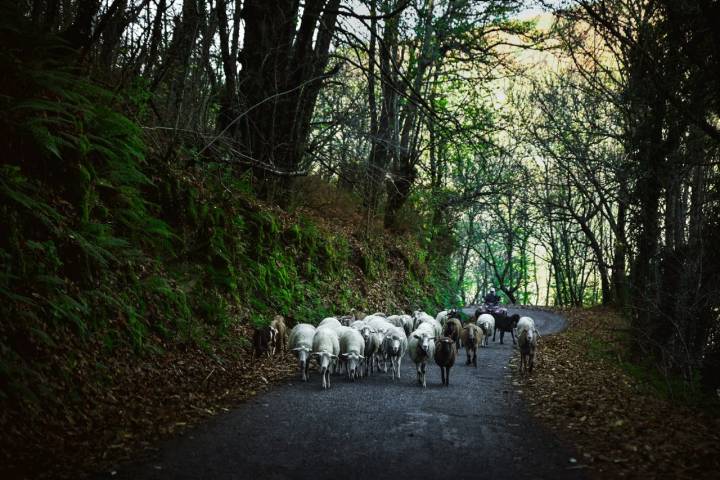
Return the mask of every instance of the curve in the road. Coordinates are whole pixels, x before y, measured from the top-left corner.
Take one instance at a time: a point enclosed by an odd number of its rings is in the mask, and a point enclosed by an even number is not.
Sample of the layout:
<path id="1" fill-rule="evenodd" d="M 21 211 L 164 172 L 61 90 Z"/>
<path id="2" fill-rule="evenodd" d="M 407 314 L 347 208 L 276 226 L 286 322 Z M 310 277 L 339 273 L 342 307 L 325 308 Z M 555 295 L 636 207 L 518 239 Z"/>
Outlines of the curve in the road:
<path id="1" fill-rule="evenodd" d="M 431 364 L 428 374 L 428 388 L 424 390 L 416 384 L 414 366 L 407 355 L 403 361 L 400 381 L 393 382 L 389 374 L 379 374 L 352 384 L 340 376 L 333 376 L 331 390 L 321 391 L 319 374 L 314 371 L 308 384 L 295 379 L 164 444 L 153 458 L 118 467 L 112 474 L 103 474 L 99 478 L 156 479 L 164 478 L 191 479 L 207 478 L 224 479 L 341 479 L 468 478 L 583 478 L 583 474 L 568 462 L 575 454 L 544 429 L 535 424 L 523 408 L 521 387 L 513 384 L 508 363 L 514 349 L 511 340 L 500 346 L 499 340 L 478 352 L 478 369 L 464 365 L 465 351 L 461 351 L 456 366 L 452 369 L 449 388 L 441 387 L 439 367 Z M 542 334 L 554 333 L 566 327 L 564 319 L 547 311 L 517 311 L 533 317 Z"/>

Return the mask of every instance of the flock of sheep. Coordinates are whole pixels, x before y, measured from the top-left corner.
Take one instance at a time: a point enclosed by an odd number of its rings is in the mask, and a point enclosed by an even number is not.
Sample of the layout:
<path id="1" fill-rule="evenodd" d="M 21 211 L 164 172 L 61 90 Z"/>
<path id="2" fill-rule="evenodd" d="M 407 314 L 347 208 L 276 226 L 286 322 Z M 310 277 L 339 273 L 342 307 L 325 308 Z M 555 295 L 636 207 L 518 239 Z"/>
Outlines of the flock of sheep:
<path id="1" fill-rule="evenodd" d="M 368 316 L 358 315 L 325 318 L 316 327 L 306 323 L 297 324 L 287 337 L 287 329 L 282 316 L 276 316 L 267 328 L 256 332 L 255 351 L 267 351 L 271 356 L 278 350 L 290 349 L 299 360 L 300 371 L 303 381 L 309 380 L 309 365 L 311 358 L 315 358 L 319 366 L 323 389 L 330 388 L 330 373 L 344 371 L 350 382 L 380 370 L 387 372 L 389 362 L 393 380 L 399 378 L 402 359 L 407 351 L 416 366 L 418 383 L 426 388 L 426 372 L 427 364 L 434 361 L 441 369 L 442 384 L 449 387 L 449 375 L 461 347 L 465 348 L 467 357 L 466 364 L 477 367 L 477 348 L 488 344 L 488 338 L 500 329 L 500 341 L 505 332 L 510 331 L 514 344 L 516 335 L 521 355 L 520 373 L 532 372 L 538 334 L 532 318 L 484 313 L 480 310 L 463 326 L 456 309 L 438 313 L 435 318 L 422 311 L 415 311 L 412 316 L 404 314 L 387 316 L 379 312 Z"/>

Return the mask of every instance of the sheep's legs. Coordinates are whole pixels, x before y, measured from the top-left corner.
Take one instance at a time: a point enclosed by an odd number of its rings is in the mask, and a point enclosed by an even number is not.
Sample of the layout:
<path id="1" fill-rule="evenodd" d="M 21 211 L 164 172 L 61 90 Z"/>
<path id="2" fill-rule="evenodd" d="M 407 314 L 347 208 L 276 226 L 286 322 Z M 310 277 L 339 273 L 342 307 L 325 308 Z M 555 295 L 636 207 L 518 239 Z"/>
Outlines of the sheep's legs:
<path id="1" fill-rule="evenodd" d="M 532 351 L 528 354 L 528 368 L 530 375 L 532 372 L 534 363 L 535 353 L 536 352 Z"/>
<path id="2" fill-rule="evenodd" d="M 321 369 L 322 383 L 322 388 L 325 389 L 329 388 L 329 370 L 326 366 Z"/>
<path id="3" fill-rule="evenodd" d="M 513 345 L 517 344 L 516 343 L 515 336 L 513 332 L 513 330 L 510 330 L 510 331 L 512 337 Z"/>
<path id="4" fill-rule="evenodd" d="M 533 358 L 532 354 L 525 353 L 521 353 L 521 359 L 520 372 L 523 376 L 532 372 L 532 368 Z"/>
<path id="5" fill-rule="evenodd" d="M 395 379 L 397 373 L 397 378 L 399 379 L 400 378 L 399 371 L 399 367 L 400 361 L 399 357 L 394 356 L 390 358 L 392 359 L 391 360 L 392 378 Z"/>

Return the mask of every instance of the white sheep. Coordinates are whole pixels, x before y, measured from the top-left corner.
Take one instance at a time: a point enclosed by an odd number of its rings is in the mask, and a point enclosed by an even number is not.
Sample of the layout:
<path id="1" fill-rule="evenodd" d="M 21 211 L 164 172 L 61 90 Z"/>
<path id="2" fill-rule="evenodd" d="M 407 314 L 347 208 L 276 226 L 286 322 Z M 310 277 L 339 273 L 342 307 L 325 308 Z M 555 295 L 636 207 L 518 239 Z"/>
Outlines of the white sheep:
<path id="1" fill-rule="evenodd" d="M 422 323 L 416 330 L 412 332 L 408 341 L 408 348 L 411 358 L 416 365 L 418 383 L 424 388 L 426 387 L 426 368 L 427 362 L 433 360 L 435 347 L 434 337 L 434 330 L 430 324 L 426 323 Z"/>
<path id="2" fill-rule="evenodd" d="M 392 378 L 395 379 L 396 375 L 399 380 L 400 378 L 400 369 L 402 359 L 407 349 L 407 337 L 403 328 L 392 326 L 387 332 L 383 341 L 382 348 L 386 358 L 391 358 Z"/>
<path id="3" fill-rule="evenodd" d="M 480 314 L 475 324 L 482 329 L 484 334 L 484 346 L 487 346 L 489 337 L 494 335 L 495 323 L 494 317 L 490 314 Z"/>
<path id="4" fill-rule="evenodd" d="M 315 334 L 316 328 L 312 325 L 305 323 L 295 325 L 290 334 L 289 341 L 289 348 L 298 358 L 303 381 L 307 381 L 309 377 L 309 365 L 310 355 L 313 345 L 313 338 Z"/>
<path id="5" fill-rule="evenodd" d="M 521 317 L 516 328 L 518 341 L 518 345 L 521 355 L 520 372 L 521 374 L 532 373 L 537 342 L 539 335 L 535 327 L 533 319 L 529 317 Z"/>
<path id="6" fill-rule="evenodd" d="M 404 329 L 408 335 L 413 331 L 413 320 L 412 316 L 405 314 L 401 315 L 401 316 L 403 320 L 403 325 Z"/>
<path id="7" fill-rule="evenodd" d="M 363 364 L 363 376 L 368 376 L 372 370 L 374 372 L 374 361 L 380 346 L 382 337 L 377 335 L 375 330 L 365 321 L 360 320 L 352 323 L 351 327 L 359 331 L 361 334 L 365 343 L 364 359 Z"/>
<path id="8" fill-rule="evenodd" d="M 519 319 L 516 328 L 515 326 L 516 334 L 520 334 L 522 330 L 535 330 L 535 324 L 533 318 L 526 316 L 524 316 Z"/>
<path id="9" fill-rule="evenodd" d="M 418 328 L 416 327 L 418 327 L 420 323 L 427 319 L 431 319 L 434 320 L 434 318 L 430 316 L 430 315 L 423 311 L 422 311 L 417 310 L 413 312 L 413 330 Z"/>
<path id="10" fill-rule="evenodd" d="M 335 317 L 328 317 L 324 319 L 318 324 L 318 328 L 323 327 L 329 327 L 335 329 L 342 326 L 341 322 Z"/>
<path id="11" fill-rule="evenodd" d="M 365 346 L 365 342 L 361 333 L 354 328 L 350 328 L 342 334 L 340 338 L 340 357 L 344 362 L 349 380 L 353 381 L 360 376 L 360 370 L 361 364 L 364 358 Z"/>
<path id="12" fill-rule="evenodd" d="M 449 315 L 450 311 L 446 310 L 442 310 L 444 311 L 441 311 L 436 315 L 435 320 L 439 323 L 444 327 Z"/>
<path id="13" fill-rule="evenodd" d="M 326 317 L 319 323 L 317 328 L 329 328 L 335 331 L 339 339 L 345 328 L 350 328 L 343 325 L 337 317 Z M 339 361 L 339 357 L 332 360 L 330 367 L 330 371 L 333 373 L 338 373 L 340 369 Z"/>
<path id="14" fill-rule="evenodd" d="M 459 311 L 455 307 L 448 310 L 444 310 L 440 312 L 436 315 L 435 320 L 442 325 L 443 329 L 446 325 L 447 321 L 451 318 L 455 318 L 459 320 L 461 319 Z"/>
<path id="15" fill-rule="evenodd" d="M 392 324 L 388 322 L 385 318 L 370 316 L 371 317 L 366 317 L 365 322 L 369 326 L 374 329 L 382 332 L 386 332 L 389 328 L 393 326 Z"/>
<path id="16" fill-rule="evenodd" d="M 409 335 L 413 329 L 413 320 L 411 316 L 404 314 L 398 315 L 392 315 L 387 317 L 387 321 L 395 326 L 403 328 L 406 334 Z"/>
<path id="17" fill-rule="evenodd" d="M 369 315 L 361 319 L 367 323 L 369 323 L 375 320 L 387 321 L 386 317 L 373 314 L 374 315 Z"/>
<path id="18" fill-rule="evenodd" d="M 324 327 L 318 327 L 313 338 L 313 350 L 312 354 L 317 357 L 322 379 L 322 388 L 326 389 L 330 387 L 330 368 L 333 363 L 337 359 L 340 352 L 339 338 L 335 329 L 326 326 Z"/>
<path id="19" fill-rule="evenodd" d="M 421 322 L 422 323 L 426 323 L 430 324 L 433 328 L 436 337 L 440 337 L 443 336 L 443 329 L 442 325 L 433 318 L 428 315 L 426 318 L 425 316 Z"/>
<path id="20" fill-rule="evenodd" d="M 387 372 L 387 358 L 386 353 L 382 347 L 386 333 L 394 326 L 385 319 L 381 317 L 371 316 L 366 318 L 366 322 L 373 330 L 376 337 L 375 341 L 378 343 L 378 351 L 375 356 L 375 360 L 378 370 L 380 369 L 380 365 L 382 362 L 382 368 L 383 372 Z"/>
<path id="21" fill-rule="evenodd" d="M 342 374 L 343 367 L 346 365 L 346 357 L 338 356 L 335 363 L 334 368 L 332 373 L 337 374 Z M 339 340 L 346 332 L 351 331 L 356 331 L 355 329 L 347 326 L 342 325 L 334 328 L 337 334 Z"/>
<path id="22" fill-rule="evenodd" d="M 365 320 L 354 320 L 350 325 L 350 327 L 355 329 L 359 331 L 360 330 L 364 327 L 369 325 L 368 324 Z"/>

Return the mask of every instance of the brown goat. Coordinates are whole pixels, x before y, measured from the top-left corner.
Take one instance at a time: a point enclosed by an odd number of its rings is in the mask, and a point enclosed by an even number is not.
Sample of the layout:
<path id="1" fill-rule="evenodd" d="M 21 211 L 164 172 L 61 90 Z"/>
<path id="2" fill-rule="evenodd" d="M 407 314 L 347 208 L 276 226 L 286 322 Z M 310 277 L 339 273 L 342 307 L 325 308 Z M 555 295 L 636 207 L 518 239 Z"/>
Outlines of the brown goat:
<path id="1" fill-rule="evenodd" d="M 445 326 L 443 332 L 444 335 L 453 339 L 456 345 L 456 349 L 459 350 L 461 346 L 461 333 L 463 329 L 462 324 L 457 318 L 448 318 Z"/>
<path id="2" fill-rule="evenodd" d="M 287 328 L 284 319 L 281 315 L 276 315 L 273 319 L 269 326 L 270 333 L 269 350 L 270 355 L 275 355 L 279 348 L 280 352 L 285 351 L 287 343 Z"/>
<path id="3" fill-rule="evenodd" d="M 462 342 L 466 350 L 467 357 L 466 366 L 471 364 L 475 367 L 477 367 L 477 350 L 479 345 L 483 342 L 484 334 L 483 330 L 476 325 L 469 323 L 462 329 Z"/>

